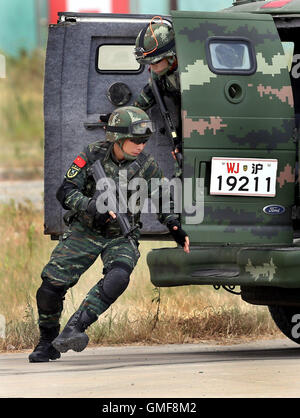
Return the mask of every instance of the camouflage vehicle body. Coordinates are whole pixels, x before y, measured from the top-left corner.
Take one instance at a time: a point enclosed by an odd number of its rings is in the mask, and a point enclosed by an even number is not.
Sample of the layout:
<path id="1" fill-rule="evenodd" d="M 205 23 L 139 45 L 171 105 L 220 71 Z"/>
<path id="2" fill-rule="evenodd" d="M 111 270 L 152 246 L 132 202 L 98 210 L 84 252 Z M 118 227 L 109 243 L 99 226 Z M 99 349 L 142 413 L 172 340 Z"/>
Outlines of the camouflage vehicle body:
<path id="1" fill-rule="evenodd" d="M 184 228 L 189 234 L 193 249 L 190 254 L 180 258 L 174 256 L 172 250 L 165 250 L 161 259 L 165 262 L 163 272 L 161 262 L 156 260 L 154 251 L 149 257 L 154 283 L 158 285 L 187 284 L 230 284 L 293 287 L 299 287 L 297 269 L 299 265 L 299 249 L 293 244 L 297 195 L 295 187 L 296 137 L 293 93 L 285 55 L 272 17 L 268 14 L 173 12 L 173 20 L 176 36 L 176 45 L 181 78 L 183 135 L 184 145 L 184 177 L 204 176 L 204 220 L 197 226 L 184 224 Z M 210 195 L 209 187 L 212 157 L 230 157 L 239 158 L 273 158 L 278 160 L 275 197 Z M 208 44 L 210 39 L 249 40 L 255 52 L 256 67 L 250 75 L 232 71 L 227 74 L 212 72 L 208 57 Z M 265 207 L 273 204 L 285 207 L 284 213 L 273 215 L 264 212 Z M 240 90 L 234 98 L 229 95 L 232 85 Z M 171 260 L 179 260 L 170 273 Z M 243 6 L 236 6 L 229 10 L 237 11 Z"/>
<path id="2" fill-rule="evenodd" d="M 183 180 L 192 179 L 192 204 L 203 208 L 203 219 L 197 223 L 191 223 L 189 213 L 182 212 L 182 228 L 190 235 L 191 252 L 187 255 L 179 248 L 164 248 L 150 251 L 147 258 L 152 283 L 159 287 L 189 285 L 240 286 L 242 298 L 249 303 L 267 305 L 276 324 L 292 340 L 299 342 L 291 333 L 293 316 L 300 311 L 300 244 L 297 239 L 300 228 L 298 165 L 299 140 L 298 119 L 300 104 L 299 78 L 292 79 L 282 42 L 294 42 L 294 55 L 300 50 L 300 0 L 238 2 L 233 7 L 216 13 L 200 12 L 172 12 L 171 18 L 174 28 L 181 84 L 183 156 Z M 73 47 L 76 41 L 68 41 L 70 34 L 80 36 L 81 27 L 80 16 L 71 13 L 50 29 L 46 67 L 45 96 L 46 153 L 45 158 L 45 233 L 58 236 L 62 229 L 62 213 L 52 197 L 73 155 L 70 150 L 81 141 L 90 143 L 98 139 L 99 132 L 83 131 L 84 119 L 95 123 L 95 97 L 89 98 L 89 92 L 100 88 L 91 74 L 91 59 L 85 50 L 81 55 L 72 49 L 79 67 L 82 96 L 79 101 L 89 100 L 87 114 L 79 110 L 74 117 L 67 117 L 67 124 L 53 116 L 53 96 L 66 84 L 66 95 L 57 100 L 57 106 L 66 101 L 68 110 L 75 104 L 74 80 L 70 77 L 54 87 L 55 72 L 52 59 L 57 53 L 53 45 L 58 45 L 63 56 L 68 53 L 63 41 Z M 212 163 L 220 158 L 223 165 L 241 162 L 240 170 L 248 173 L 252 163 L 277 161 L 273 194 L 241 193 L 211 193 L 212 178 L 216 170 Z M 170 157 L 168 140 L 158 133 L 148 144 L 146 150 L 154 155 L 167 177 L 172 177 L 174 165 Z M 150 22 L 152 16 L 118 16 L 119 20 L 127 19 L 126 39 L 134 44 L 133 32 L 138 34 L 146 21 Z M 144 217 L 141 239 L 167 238 L 166 232 L 149 217 Z M 236 60 L 231 44 L 236 44 L 248 51 L 248 66 L 236 68 L 229 63 Z M 60 176 L 55 170 L 57 145 L 55 125 L 66 134 L 60 136 Z M 128 81 L 136 86 L 136 96 L 148 77 L 141 71 L 135 73 L 135 81 Z M 217 68 L 218 45 L 230 45 L 222 59 L 225 64 Z M 97 39 L 93 31 L 96 26 L 94 22 L 84 28 L 84 36 Z M 155 107 L 149 111 L 150 117 L 162 124 L 159 113 Z M 116 71 L 108 81 L 123 81 L 124 73 Z M 109 113 L 113 106 L 100 95 L 98 110 L 102 97 L 104 110 Z M 197 193 L 197 178 L 204 181 L 203 193 Z M 183 208 L 185 208 L 185 194 L 183 189 Z M 84 60 L 90 61 L 88 70 Z M 92 42 L 91 52 L 96 49 Z M 272 3 L 281 7 L 272 8 Z M 117 35 L 120 39 L 122 30 Z"/>

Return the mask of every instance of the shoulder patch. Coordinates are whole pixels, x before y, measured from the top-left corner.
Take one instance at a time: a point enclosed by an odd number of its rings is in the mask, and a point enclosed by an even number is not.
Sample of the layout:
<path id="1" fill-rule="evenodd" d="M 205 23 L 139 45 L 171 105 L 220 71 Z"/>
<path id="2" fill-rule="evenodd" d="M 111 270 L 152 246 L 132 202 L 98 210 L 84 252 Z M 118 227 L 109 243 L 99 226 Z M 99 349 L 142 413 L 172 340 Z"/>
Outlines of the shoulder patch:
<path id="1" fill-rule="evenodd" d="M 86 165 L 86 161 L 81 157 L 78 155 L 73 162 L 75 164 L 79 167 L 82 168 Z"/>
<path id="2" fill-rule="evenodd" d="M 81 170 L 81 168 L 75 164 L 72 164 L 72 165 L 67 172 L 67 173 L 66 177 L 69 178 L 74 178 Z"/>

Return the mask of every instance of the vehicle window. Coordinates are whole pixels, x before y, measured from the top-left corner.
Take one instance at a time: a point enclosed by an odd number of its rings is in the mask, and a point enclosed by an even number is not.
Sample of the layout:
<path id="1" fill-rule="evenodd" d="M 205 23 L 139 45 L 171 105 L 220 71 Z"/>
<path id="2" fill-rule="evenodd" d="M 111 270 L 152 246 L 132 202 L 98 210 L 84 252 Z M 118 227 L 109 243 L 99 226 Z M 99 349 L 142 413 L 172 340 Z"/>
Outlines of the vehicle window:
<path id="1" fill-rule="evenodd" d="M 102 44 L 97 49 L 97 58 L 96 60 L 97 70 L 101 72 L 113 72 L 117 71 L 126 72 L 138 72 L 141 68 L 141 66 L 136 60 L 133 52 L 135 45 L 114 45 Z"/>
<path id="2" fill-rule="evenodd" d="M 247 74 L 255 72 L 256 68 L 255 57 L 250 42 L 241 40 L 223 39 L 210 39 L 208 43 L 208 60 L 210 65 L 210 69 L 214 72 L 227 74 L 228 73 L 245 73 Z"/>

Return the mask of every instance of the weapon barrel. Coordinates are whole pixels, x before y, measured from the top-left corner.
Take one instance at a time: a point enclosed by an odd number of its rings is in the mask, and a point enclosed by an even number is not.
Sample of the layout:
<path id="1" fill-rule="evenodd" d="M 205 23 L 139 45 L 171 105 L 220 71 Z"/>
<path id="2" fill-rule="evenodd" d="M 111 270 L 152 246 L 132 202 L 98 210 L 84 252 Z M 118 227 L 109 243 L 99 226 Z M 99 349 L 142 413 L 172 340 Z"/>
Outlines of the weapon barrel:
<path id="1" fill-rule="evenodd" d="M 181 153 L 177 152 L 175 152 L 176 148 L 174 141 L 177 139 L 177 133 L 170 114 L 166 107 L 164 102 L 161 96 L 157 85 L 156 80 L 152 79 L 153 92 L 158 106 L 160 110 L 167 132 L 169 139 L 171 140 L 172 146 L 173 152 L 174 150 L 174 155 L 179 166 L 181 166 L 182 162 L 182 157 Z"/>
<path id="2" fill-rule="evenodd" d="M 123 235 L 126 237 L 130 234 L 131 230 L 130 224 L 126 213 L 120 213 L 117 207 L 117 201 L 116 197 L 114 193 L 110 193 L 110 197 L 111 201 L 116 209 L 114 212 L 116 214 L 116 218 L 118 222 Z M 93 166 L 93 174 L 96 184 L 101 179 L 105 181 L 104 184 L 108 192 L 110 191 L 109 184 L 106 174 L 99 160 L 97 160 Z M 120 189 L 118 194 L 119 200 L 119 207 L 126 208 L 126 201 Z"/>

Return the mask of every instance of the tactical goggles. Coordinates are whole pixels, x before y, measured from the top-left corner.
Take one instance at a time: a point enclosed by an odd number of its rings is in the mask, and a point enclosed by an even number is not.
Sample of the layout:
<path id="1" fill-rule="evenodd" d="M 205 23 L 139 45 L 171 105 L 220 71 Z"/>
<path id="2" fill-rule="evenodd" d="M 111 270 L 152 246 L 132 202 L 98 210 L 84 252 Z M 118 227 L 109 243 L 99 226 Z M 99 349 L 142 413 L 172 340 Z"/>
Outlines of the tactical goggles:
<path id="1" fill-rule="evenodd" d="M 149 120 L 139 120 L 141 121 L 134 122 L 129 126 L 128 127 L 116 126 L 107 126 L 106 130 L 110 132 L 122 133 L 123 134 L 135 135 L 139 136 L 144 135 L 150 135 L 155 132 L 155 123 Z"/>

